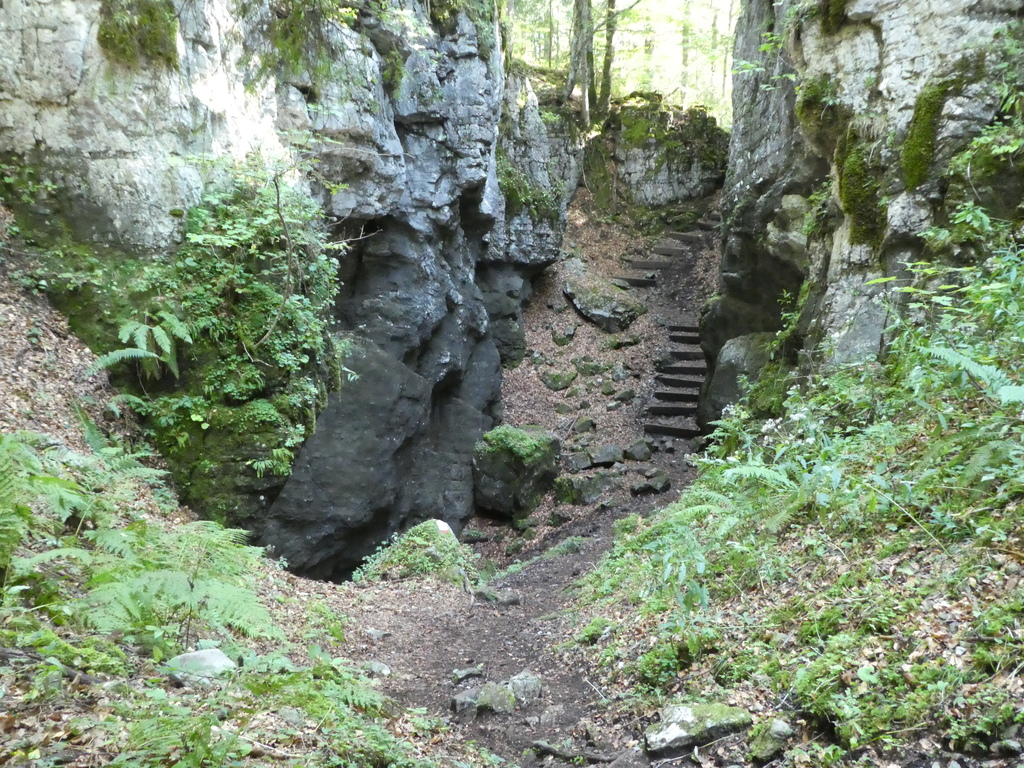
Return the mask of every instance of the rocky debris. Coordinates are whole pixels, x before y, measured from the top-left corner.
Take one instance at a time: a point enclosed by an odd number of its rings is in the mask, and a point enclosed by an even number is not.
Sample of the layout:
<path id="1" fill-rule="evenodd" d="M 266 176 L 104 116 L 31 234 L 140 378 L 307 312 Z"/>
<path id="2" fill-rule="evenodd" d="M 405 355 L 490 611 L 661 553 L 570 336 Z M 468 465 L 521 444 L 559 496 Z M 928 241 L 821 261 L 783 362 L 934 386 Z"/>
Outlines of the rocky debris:
<path id="1" fill-rule="evenodd" d="M 370 660 L 362 663 L 360 667 L 370 678 L 379 678 L 390 677 L 393 673 L 390 666 L 382 662 L 374 660 Z"/>
<path id="2" fill-rule="evenodd" d="M 746 392 L 745 387 L 757 381 L 763 368 L 770 361 L 770 345 L 775 337 L 775 333 L 757 333 L 735 337 L 726 342 L 719 353 L 713 374 L 703 395 L 700 416 L 702 423 L 716 419 L 727 405 L 738 402 Z"/>
<path id="3" fill-rule="evenodd" d="M 459 692 L 452 696 L 450 703 L 450 710 L 457 715 L 461 715 L 468 712 L 471 716 L 475 716 L 477 709 L 477 701 L 482 688 L 478 687 L 469 689 Z"/>
<path id="4" fill-rule="evenodd" d="M 627 388 L 617 392 L 614 396 L 614 400 L 625 403 L 634 400 L 636 396 L 635 390 L 631 388 Z"/>
<path id="5" fill-rule="evenodd" d="M 552 338 L 556 345 L 561 346 L 566 346 L 571 343 L 576 333 L 576 325 L 568 324 L 560 330 L 556 329 L 552 329 Z"/>
<path id="6" fill-rule="evenodd" d="M 648 768 L 650 762 L 640 749 L 633 749 L 625 752 L 616 757 L 616 759 L 609 764 L 609 768 Z"/>
<path id="7" fill-rule="evenodd" d="M 592 467 L 593 463 L 588 452 L 581 452 L 570 455 L 567 460 L 568 469 L 572 472 L 578 472 L 586 470 Z"/>
<path id="8" fill-rule="evenodd" d="M 379 642 L 393 634 L 389 631 L 386 631 L 373 628 L 367 628 L 363 631 L 374 643 Z"/>
<path id="9" fill-rule="evenodd" d="M 585 418 L 577 420 L 573 426 L 572 431 L 576 434 L 582 434 L 596 431 L 596 424 L 593 419 Z"/>
<path id="10" fill-rule="evenodd" d="M 591 475 L 563 476 L 558 478 L 555 482 L 555 492 L 556 498 L 559 502 L 577 505 L 590 504 L 597 502 L 603 495 L 617 487 L 618 480 L 615 474 L 605 471 L 600 471 Z"/>
<path id="11" fill-rule="evenodd" d="M 652 494 L 658 494 L 663 493 L 669 489 L 670 485 L 670 479 L 667 473 L 661 469 L 651 469 L 646 471 L 644 479 L 631 484 L 630 490 L 633 495 Z"/>
<path id="12" fill-rule="evenodd" d="M 516 707 L 516 698 L 508 686 L 488 681 L 479 691 L 476 698 L 476 705 L 477 711 L 483 711 L 498 714 L 508 714 L 514 711 Z"/>
<path id="13" fill-rule="evenodd" d="M 645 733 L 645 742 L 648 753 L 657 757 L 673 757 L 687 753 L 695 746 L 703 745 L 723 737 L 749 728 L 753 720 L 747 710 L 720 704 L 689 704 L 683 703 L 669 706 L 662 710 L 660 723 L 650 726 Z"/>
<path id="14" fill-rule="evenodd" d="M 794 731 L 784 720 L 774 719 L 770 721 L 759 723 L 754 729 L 749 740 L 749 754 L 752 760 L 761 763 L 768 762 L 782 753 L 785 749 L 789 740 L 793 735 Z"/>
<path id="15" fill-rule="evenodd" d="M 525 517 L 534 510 L 557 476 L 560 446 L 559 439 L 552 434 L 538 428 L 518 429 L 508 426 L 502 426 L 485 434 L 475 448 L 473 458 L 474 498 L 477 506 L 488 512 L 516 519 Z"/>
<path id="16" fill-rule="evenodd" d="M 526 707 L 538 701 L 542 694 L 542 679 L 529 670 L 526 669 L 509 679 L 507 686 L 512 693 L 517 704 L 521 707 Z"/>
<path id="17" fill-rule="evenodd" d="M 577 370 L 572 370 L 563 372 L 559 371 L 542 371 L 538 371 L 539 378 L 547 388 L 553 391 L 561 391 L 567 389 L 574 382 L 578 375 Z"/>
<path id="18" fill-rule="evenodd" d="M 650 460 L 652 456 L 652 450 L 649 442 L 639 438 L 623 450 L 624 458 L 629 460 L 642 462 Z"/>
<path id="19" fill-rule="evenodd" d="M 458 669 L 452 671 L 452 681 L 455 686 L 469 679 L 484 676 L 484 669 L 483 665 L 478 665 L 473 667 Z"/>
<path id="20" fill-rule="evenodd" d="M 232 671 L 236 668 L 236 664 L 219 649 L 207 649 L 178 655 L 167 660 L 167 666 L 170 670 L 170 677 L 177 682 L 187 685 L 207 685 L 212 683 L 214 679 Z"/>
<path id="21" fill-rule="evenodd" d="M 572 259 L 564 263 L 565 282 L 562 290 L 582 316 L 602 329 L 610 333 L 618 333 L 624 330 L 635 320 L 647 311 L 645 306 L 633 298 L 625 291 L 616 287 L 607 281 L 589 272 L 583 262 L 577 259 Z"/>
<path id="22" fill-rule="evenodd" d="M 590 449 L 589 453 L 591 461 L 594 466 L 609 467 L 613 465 L 624 461 L 623 449 L 617 445 L 609 444 L 611 445 L 603 445 Z"/>

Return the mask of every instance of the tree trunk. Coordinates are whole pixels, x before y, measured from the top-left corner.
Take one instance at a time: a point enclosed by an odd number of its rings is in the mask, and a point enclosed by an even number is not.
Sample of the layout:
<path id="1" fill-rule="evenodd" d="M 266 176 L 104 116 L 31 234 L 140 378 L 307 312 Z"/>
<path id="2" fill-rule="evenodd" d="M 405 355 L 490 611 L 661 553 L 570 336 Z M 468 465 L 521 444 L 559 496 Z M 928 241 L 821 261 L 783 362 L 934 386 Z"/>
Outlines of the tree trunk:
<path id="1" fill-rule="evenodd" d="M 610 102 L 612 86 L 612 76 L 614 57 L 614 38 L 617 26 L 617 20 L 615 10 L 615 0 L 607 0 L 607 13 L 605 35 L 605 47 L 597 110 L 598 114 L 602 118 L 608 115 L 610 108 Z"/>
<path id="2" fill-rule="evenodd" d="M 591 0 L 574 0 L 573 24 L 570 51 L 570 62 L 565 92 L 565 102 L 569 102 L 576 86 L 580 86 L 581 92 L 582 124 L 588 129 L 591 123 L 590 106 L 592 83 L 591 63 L 593 59 L 593 47 L 592 43 L 593 29 L 591 14 Z"/>
<path id="3" fill-rule="evenodd" d="M 681 60 L 680 89 L 683 105 L 687 106 L 689 102 L 688 94 L 689 88 L 689 72 L 691 37 L 691 28 L 689 8 L 689 4 L 684 4 L 684 14 L 681 29 Z"/>

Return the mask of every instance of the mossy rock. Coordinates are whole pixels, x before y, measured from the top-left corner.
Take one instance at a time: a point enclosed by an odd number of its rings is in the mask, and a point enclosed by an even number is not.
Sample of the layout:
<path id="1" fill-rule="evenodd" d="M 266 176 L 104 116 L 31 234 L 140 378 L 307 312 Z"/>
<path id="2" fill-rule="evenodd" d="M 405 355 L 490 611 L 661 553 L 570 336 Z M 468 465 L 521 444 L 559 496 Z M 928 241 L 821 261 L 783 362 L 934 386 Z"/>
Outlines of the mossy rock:
<path id="1" fill-rule="evenodd" d="M 353 580 L 357 582 L 436 576 L 448 581 L 460 582 L 463 574 L 472 582 L 478 581 L 477 557 L 469 548 L 461 544 L 447 524 L 439 520 L 428 520 L 395 537 L 366 561 L 354 574 Z"/>
<path id="2" fill-rule="evenodd" d="M 178 68 L 177 38 L 178 24 L 175 7 L 170 0 L 102 0 L 97 39 L 106 56 L 116 62 L 133 67 L 140 65 L 145 60 L 156 62 L 170 68 Z"/>
<path id="3" fill-rule="evenodd" d="M 877 155 L 873 154 L 869 143 L 847 134 L 840 139 L 836 152 L 836 162 L 839 180 L 839 195 L 843 212 L 849 217 L 851 225 L 851 245 L 867 245 L 877 249 L 881 244 L 886 225 L 887 209 L 881 200 L 880 192 L 884 169 L 879 167 Z"/>
<path id="4" fill-rule="evenodd" d="M 567 297 L 584 318 L 606 331 L 610 333 L 620 333 L 646 312 L 648 308 L 625 291 L 588 271 L 583 261 L 573 259 L 566 262 L 564 266 L 566 276 L 563 291 Z"/>
<path id="5" fill-rule="evenodd" d="M 544 371 L 537 373 L 545 387 L 553 391 L 561 391 L 567 389 L 575 380 L 578 374 L 576 370 L 566 371 L 568 372 L 552 371 Z"/>
<path id="6" fill-rule="evenodd" d="M 475 447 L 473 460 L 474 496 L 476 506 L 489 513 L 513 519 L 526 518 L 537 506 L 544 495 L 551 488 L 557 474 L 561 442 L 552 434 L 536 427 L 518 429 L 505 424 L 485 434 Z"/>
<path id="7" fill-rule="evenodd" d="M 47 657 L 53 657 L 63 664 L 73 669 L 89 673 L 103 673 L 121 677 L 128 675 L 128 659 L 124 652 L 111 641 L 94 638 L 84 638 L 79 646 L 73 645 L 49 630 L 41 630 L 28 638 L 28 644 Z"/>

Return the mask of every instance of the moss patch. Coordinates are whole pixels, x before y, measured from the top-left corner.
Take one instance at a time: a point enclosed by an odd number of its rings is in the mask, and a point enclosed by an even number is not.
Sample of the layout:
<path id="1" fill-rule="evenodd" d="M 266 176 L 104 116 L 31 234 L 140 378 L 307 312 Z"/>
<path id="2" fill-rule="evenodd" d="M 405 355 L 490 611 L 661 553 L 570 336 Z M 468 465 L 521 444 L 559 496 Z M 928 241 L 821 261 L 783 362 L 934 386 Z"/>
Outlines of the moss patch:
<path id="1" fill-rule="evenodd" d="M 464 12 L 477 29 L 479 55 L 485 59 L 489 58 L 496 44 L 494 24 L 495 4 L 490 0 L 435 0 L 429 5 L 432 24 L 447 36 L 455 33 L 458 23 L 458 13 Z"/>
<path id="2" fill-rule="evenodd" d="M 822 30 L 827 35 L 833 35 L 837 33 L 848 20 L 847 13 L 847 7 L 849 0 L 820 0 L 820 13 L 822 21 Z"/>
<path id="3" fill-rule="evenodd" d="M 471 550 L 460 543 L 452 532 L 436 520 L 428 520 L 395 537 L 386 545 L 377 551 L 354 575 L 355 582 L 388 579 L 397 579 L 421 576 L 438 576 L 445 580 L 461 583 L 463 573 L 474 583 L 479 578 L 476 566 L 477 556 Z"/>
<path id="4" fill-rule="evenodd" d="M 560 191 L 553 188 L 546 188 L 534 182 L 522 169 L 515 165 L 507 153 L 498 149 L 496 168 L 499 186 L 505 198 L 508 209 L 512 212 L 527 210 L 534 219 L 554 221 L 560 213 Z"/>
<path id="5" fill-rule="evenodd" d="M 109 59 L 130 66 L 137 66 L 145 59 L 172 68 L 178 67 L 177 35 L 178 23 L 173 3 L 168 0 L 104 0 L 101 4 L 100 19 L 97 38 L 101 48 Z"/>
<path id="6" fill-rule="evenodd" d="M 803 82 L 798 86 L 795 110 L 798 121 L 808 136 L 828 153 L 833 152 L 840 137 L 848 127 L 851 116 L 848 109 L 841 104 L 835 82 L 825 74 Z"/>
<path id="7" fill-rule="evenodd" d="M 877 249 L 884 234 L 887 210 L 880 200 L 880 182 L 884 171 L 874 166 L 870 144 L 859 140 L 847 133 L 839 140 L 836 152 L 836 163 L 839 179 L 839 196 L 843 210 L 851 219 L 851 243 L 869 245 Z"/>
<path id="8" fill-rule="evenodd" d="M 483 435 L 481 442 L 478 446 L 478 450 L 488 453 L 503 453 L 508 454 L 529 465 L 541 460 L 550 452 L 551 442 L 551 435 L 540 429 L 534 431 L 516 428 L 509 425 L 501 425 Z"/>
<path id="9" fill-rule="evenodd" d="M 901 153 L 901 163 L 907 187 L 911 189 L 919 186 L 927 180 L 935 152 L 937 132 L 942 111 L 953 87 L 953 83 L 947 80 L 925 86 L 917 98 L 914 112 Z"/>

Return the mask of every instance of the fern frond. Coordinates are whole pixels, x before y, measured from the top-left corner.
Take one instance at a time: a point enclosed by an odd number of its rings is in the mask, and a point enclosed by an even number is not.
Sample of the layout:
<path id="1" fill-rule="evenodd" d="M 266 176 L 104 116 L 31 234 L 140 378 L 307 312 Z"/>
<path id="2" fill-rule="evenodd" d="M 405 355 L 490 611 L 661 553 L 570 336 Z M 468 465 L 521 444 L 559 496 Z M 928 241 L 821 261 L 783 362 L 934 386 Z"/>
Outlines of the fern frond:
<path id="1" fill-rule="evenodd" d="M 132 322 L 131 337 L 136 347 L 141 350 L 154 351 L 151 342 L 151 327 L 140 322 Z"/>
<path id="2" fill-rule="evenodd" d="M 972 358 L 956 350 L 945 347 L 923 347 L 924 352 L 935 359 L 945 362 L 956 369 L 964 371 L 973 378 L 989 387 L 1005 387 L 1013 384 L 1004 372 L 994 366 L 979 363 Z"/>
<path id="3" fill-rule="evenodd" d="M 797 510 L 795 506 L 791 504 L 784 507 L 778 510 L 772 515 L 766 518 L 763 522 L 764 529 L 773 535 L 777 535 L 789 525 L 793 519 Z"/>
<path id="4" fill-rule="evenodd" d="M 996 440 L 984 444 L 977 448 L 966 463 L 958 479 L 963 487 L 968 488 L 981 478 L 986 470 L 994 466 L 1001 465 L 1013 446 L 1010 442 L 1003 440 Z"/>
<path id="5" fill-rule="evenodd" d="M 1014 404 L 1024 404 L 1024 386 L 1016 385 L 1006 385 L 1000 387 L 997 393 L 1000 400 L 1001 404 L 1005 405 Z"/>
<path id="6" fill-rule="evenodd" d="M 773 488 L 791 490 L 796 488 L 796 484 L 781 472 L 770 467 L 757 464 L 747 464 L 728 468 L 723 473 L 723 478 L 731 482 L 742 480 L 753 480 L 761 482 Z"/>
<path id="7" fill-rule="evenodd" d="M 99 357 L 87 371 L 87 375 L 91 375 L 120 363 L 131 360 L 153 360 L 158 359 L 156 355 L 148 350 L 130 347 L 112 351 Z"/>
<path id="8" fill-rule="evenodd" d="M 162 324 L 172 335 L 189 344 L 194 343 L 186 324 L 173 314 L 165 310 L 162 310 L 156 314 L 162 320 Z"/>
<path id="9" fill-rule="evenodd" d="M 155 326 L 150 329 L 151 336 L 157 347 L 167 356 L 171 356 L 174 351 L 174 344 L 171 338 L 163 327 L 159 326 Z"/>

